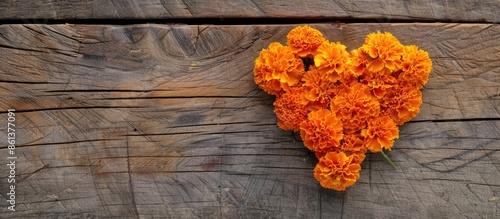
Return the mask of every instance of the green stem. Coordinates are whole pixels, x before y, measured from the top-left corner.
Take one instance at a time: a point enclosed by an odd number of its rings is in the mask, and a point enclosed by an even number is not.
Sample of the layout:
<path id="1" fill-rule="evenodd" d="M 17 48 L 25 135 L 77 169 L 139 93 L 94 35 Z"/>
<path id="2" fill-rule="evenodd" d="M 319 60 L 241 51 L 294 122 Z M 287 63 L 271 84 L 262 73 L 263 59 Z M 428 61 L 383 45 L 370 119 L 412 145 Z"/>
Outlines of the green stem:
<path id="1" fill-rule="evenodd" d="M 294 131 L 291 131 L 291 134 L 293 139 L 293 143 L 296 143 L 296 139 Z"/>
<path id="2" fill-rule="evenodd" d="M 391 159 L 387 156 L 383 150 L 381 150 L 381 153 L 384 157 L 391 165 L 394 169 L 397 169 L 396 165 L 395 165 Z"/>

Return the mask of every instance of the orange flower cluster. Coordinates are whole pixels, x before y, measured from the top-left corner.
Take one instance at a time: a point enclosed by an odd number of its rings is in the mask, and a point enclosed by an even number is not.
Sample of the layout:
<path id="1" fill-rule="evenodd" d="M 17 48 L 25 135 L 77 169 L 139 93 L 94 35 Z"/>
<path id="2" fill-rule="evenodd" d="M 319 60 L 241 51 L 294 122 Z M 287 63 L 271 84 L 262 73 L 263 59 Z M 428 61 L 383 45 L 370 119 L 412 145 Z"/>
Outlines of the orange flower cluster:
<path id="1" fill-rule="evenodd" d="M 255 83 L 267 93 L 277 95 L 274 104 L 279 127 L 285 130 L 299 131 L 305 146 L 314 152 L 319 161 L 314 170 L 314 176 L 323 187 L 339 190 L 344 190 L 355 183 L 359 177 L 360 166 L 368 151 L 375 153 L 391 149 L 399 135 L 398 127 L 416 116 L 422 103 L 422 95 L 421 90 L 426 83 L 432 68 L 432 63 L 427 52 L 413 45 L 404 46 L 390 33 L 372 33 L 367 36 L 363 45 L 349 53 L 344 45 L 338 42 L 330 42 L 317 30 L 308 26 L 298 26 L 288 33 L 286 46 L 276 42 L 260 52 L 259 57 L 255 60 L 254 77 Z"/>

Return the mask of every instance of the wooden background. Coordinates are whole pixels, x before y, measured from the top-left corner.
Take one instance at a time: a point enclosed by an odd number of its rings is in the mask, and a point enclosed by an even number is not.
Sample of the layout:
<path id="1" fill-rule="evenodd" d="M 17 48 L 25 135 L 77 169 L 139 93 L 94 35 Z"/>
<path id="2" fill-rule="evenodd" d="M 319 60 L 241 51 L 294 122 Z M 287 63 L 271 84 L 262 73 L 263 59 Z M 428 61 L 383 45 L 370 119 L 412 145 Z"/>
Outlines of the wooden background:
<path id="1" fill-rule="evenodd" d="M 45 1 L 7 0 L 0 3 L 0 83 L 0 218 L 404 218 L 497 218 L 500 213 L 500 52 L 500 1 L 366 1 L 291 1 L 284 3 L 264 0 L 246 1 L 94 1 Z M 343 193 L 321 188 L 313 177 L 312 171 L 317 161 L 300 142 L 294 143 L 290 133 L 277 128 L 272 103 L 274 98 L 264 93 L 253 82 L 253 62 L 260 50 L 276 40 L 285 44 L 287 32 L 299 23 L 308 23 L 323 32 L 328 39 L 342 42 L 351 50 L 360 46 L 368 32 L 391 31 L 404 45 L 414 44 L 429 52 L 434 67 L 429 80 L 423 91 L 423 104 L 419 115 L 401 128 L 400 138 L 389 155 L 399 168 L 395 170 L 378 154 L 369 154 L 363 165 L 359 182 Z M 16 109 L 17 156 L 16 213 L 7 210 L 7 109 Z M 186 25 L 171 19 L 188 18 L 203 24 L 203 18 L 220 20 L 220 24 Z M 293 18 L 297 24 L 265 24 L 265 18 Z M 234 18 L 250 18 L 243 24 L 229 23 Z M 313 18 L 331 19 L 317 24 Z M 252 19 L 260 19 L 260 25 L 251 25 Z M 122 19 L 133 24 L 119 23 Z"/>

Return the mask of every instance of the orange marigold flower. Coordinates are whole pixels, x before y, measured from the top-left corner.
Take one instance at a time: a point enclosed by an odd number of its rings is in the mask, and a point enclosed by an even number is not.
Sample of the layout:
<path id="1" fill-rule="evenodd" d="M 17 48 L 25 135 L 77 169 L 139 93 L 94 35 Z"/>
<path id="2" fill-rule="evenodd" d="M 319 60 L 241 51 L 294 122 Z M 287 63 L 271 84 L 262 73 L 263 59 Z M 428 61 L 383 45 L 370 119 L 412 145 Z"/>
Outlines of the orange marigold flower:
<path id="1" fill-rule="evenodd" d="M 353 133 L 351 134 L 344 134 L 344 138 L 341 142 L 341 150 L 349 156 L 353 156 L 353 162 L 359 164 L 365 159 L 366 155 L 367 149 L 363 140 L 363 138 L 360 133 Z"/>
<path id="2" fill-rule="evenodd" d="M 395 140 L 399 137 L 399 130 L 393 120 L 388 116 L 378 116 L 380 117 L 375 117 L 368 120 L 368 124 L 366 129 L 363 129 L 361 133 L 364 138 L 366 147 L 372 152 L 377 153 L 375 152 L 379 152 L 383 149 L 391 150 Z"/>
<path id="3" fill-rule="evenodd" d="M 355 82 L 351 84 L 349 91 L 345 92 L 341 92 L 331 101 L 330 106 L 331 111 L 335 113 L 342 120 L 345 133 L 352 133 L 362 129 L 366 127 L 366 122 L 368 118 L 378 116 L 380 111 L 380 107 L 379 103 L 376 98 L 372 95 L 371 90 L 368 86 L 360 83 Z"/>
<path id="4" fill-rule="evenodd" d="M 401 64 L 401 57 L 404 52 L 404 47 L 392 34 L 387 32 L 383 33 L 378 32 L 369 34 L 365 39 L 365 43 L 361 48 L 368 54 L 371 59 L 366 66 L 368 71 L 375 72 L 383 72 L 383 74 L 390 74 L 391 72 L 399 69 Z"/>
<path id="5" fill-rule="evenodd" d="M 312 58 L 316 53 L 316 51 L 321 44 L 327 40 L 323 36 L 321 32 L 309 26 L 305 25 L 306 26 L 300 26 L 296 27 L 289 32 L 287 36 L 287 44 L 292 50 L 295 53 L 300 57 L 307 57 Z"/>
<path id="6" fill-rule="evenodd" d="M 362 75 L 366 74 L 366 67 L 368 63 L 371 59 L 367 53 L 360 48 L 358 49 L 352 50 L 350 54 L 349 55 L 348 63 L 347 67 L 348 69 L 347 73 L 355 77 L 358 77 Z"/>
<path id="7" fill-rule="evenodd" d="M 377 97 L 380 101 L 380 99 L 384 98 L 385 95 L 387 90 L 392 88 L 394 85 L 398 83 L 398 79 L 391 75 L 380 74 L 374 73 L 368 73 L 363 77 L 361 77 L 361 83 L 365 84 L 372 89 L 372 91 L 375 97 Z"/>
<path id="8" fill-rule="evenodd" d="M 346 154 L 348 156 L 353 156 L 353 162 L 358 163 L 360 163 L 365 159 L 366 155 L 367 149 L 363 140 L 363 138 L 360 133 L 356 133 L 346 134 L 344 131 L 344 136 L 340 143 L 340 147 L 337 147 L 330 150 L 322 151 L 315 151 L 315 156 L 319 159 L 325 155 L 329 152 L 342 152 Z"/>
<path id="9" fill-rule="evenodd" d="M 390 89 L 393 85 L 397 83 L 397 79 L 391 74 L 387 73 L 383 71 L 379 71 L 375 72 L 367 70 L 367 66 L 371 59 L 373 60 L 363 48 L 360 48 L 355 50 L 351 51 L 349 60 L 348 65 L 348 71 L 351 76 L 357 79 L 364 84 L 368 85 L 372 90 L 374 95 L 378 98 L 382 98 L 385 93 L 385 89 Z M 356 81 L 355 79 L 350 81 Z"/>
<path id="10" fill-rule="evenodd" d="M 326 41 L 321 44 L 317 50 L 317 53 L 314 57 L 314 63 L 317 68 L 319 73 L 325 75 L 331 82 L 335 82 L 341 79 L 343 75 L 346 68 L 346 65 L 348 61 L 349 54 L 346 50 L 346 46 L 340 43 L 336 42 L 330 42 Z"/>
<path id="11" fill-rule="evenodd" d="M 342 122 L 330 111 L 326 109 L 318 109 L 320 110 L 309 112 L 307 120 L 303 121 L 300 126 L 300 134 L 305 146 L 311 150 L 316 151 L 320 151 L 329 150 L 335 147 L 338 147 L 343 136 Z"/>
<path id="12" fill-rule="evenodd" d="M 255 60 L 254 75 L 254 82 L 265 91 L 270 94 L 278 95 L 285 91 L 289 90 L 290 87 L 298 83 L 304 72 L 304 67 L 303 63 L 300 59 L 295 57 L 291 49 L 276 42 L 271 44 L 268 48 L 261 51 L 258 58 Z"/>
<path id="13" fill-rule="evenodd" d="M 305 89 L 302 87 L 292 87 L 290 90 L 277 97 L 274 103 L 275 108 L 274 113 L 275 111 L 278 121 L 278 126 L 285 130 L 300 131 L 300 124 L 307 119 L 308 111 L 306 107 L 309 102 L 305 99 L 303 91 Z"/>
<path id="14" fill-rule="evenodd" d="M 311 102 L 310 109 L 313 110 L 323 108 L 327 108 L 330 103 L 331 99 L 335 96 L 338 91 L 337 86 L 329 81 L 326 76 L 320 73 L 315 66 L 310 66 L 309 71 L 305 72 L 301 80 L 302 80 L 304 89 L 305 98 Z"/>
<path id="15" fill-rule="evenodd" d="M 416 84 L 419 89 L 423 87 L 427 83 L 428 77 L 432 69 L 432 62 L 429 57 L 427 52 L 418 48 L 418 47 L 414 45 L 405 46 L 405 52 L 402 58 L 403 63 L 402 64 L 402 71 L 399 75 L 398 79 L 406 82 Z"/>
<path id="16" fill-rule="evenodd" d="M 396 85 L 391 89 L 387 91 L 383 99 L 379 100 L 381 107 L 381 115 L 387 115 L 391 117 L 397 125 L 401 125 L 415 117 L 419 113 L 422 102 L 422 94 L 420 90 L 414 85 L 406 83 L 401 83 Z"/>
<path id="17" fill-rule="evenodd" d="M 314 176 L 320 183 L 322 187 L 334 189 L 340 191 L 344 191 L 347 187 L 351 186 L 356 182 L 359 177 L 359 172 L 361 169 L 360 163 L 353 162 L 353 156 L 346 156 L 346 154 L 342 152 L 330 152 L 321 158 L 320 158 L 318 163 L 314 169 Z"/>

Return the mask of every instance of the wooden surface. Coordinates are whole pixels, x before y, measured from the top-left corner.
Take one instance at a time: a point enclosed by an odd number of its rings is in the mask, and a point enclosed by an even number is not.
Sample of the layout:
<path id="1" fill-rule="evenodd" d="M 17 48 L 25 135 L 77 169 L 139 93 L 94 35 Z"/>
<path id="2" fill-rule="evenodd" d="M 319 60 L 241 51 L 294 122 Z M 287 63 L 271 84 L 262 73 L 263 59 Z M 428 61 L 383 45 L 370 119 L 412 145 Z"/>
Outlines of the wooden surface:
<path id="1" fill-rule="evenodd" d="M 323 18 L 346 19 L 374 19 L 378 22 L 390 22 L 394 20 L 423 20 L 451 22 L 500 22 L 500 0 L 449 0 L 445 1 L 439 0 L 422 0 L 410 1 L 388 0 L 341 0 L 335 1 L 331 0 L 287 1 L 261 0 L 243 0 L 239 1 L 225 0 L 114 0 L 105 1 L 85 0 L 67 0 L 63 1 L 43 0 L 2 0 L 0 4 L 0 19 L 23 19 L 27 22 L 32 22 L 28 19 L 37 19 L 37 22 L 42 22 L 46 19 L 155 19 L 188 18 L 267 18 L 271 17 L 280 18 Z"/>
<path id="2" fill-rule="evenodd" d="M 389 155 L 399 168 L 395 170 L 378 154 L 369 154 L 364 163 L 358 183 L 343 193 L 321 188 L 313 177 L 312 171 L 317 161 L 300 142 L 294 143 L 291 136 L 277 127 L 272 104 L 273 98 L 259 89 L 253 82 L 253 62 L 260 50 L 274 41 L 285 42 L 287 32 L 295 25 L 264 25 L 204 26 L 144 24 L 123 26 L 101 25 L 0 25 L 0 157 L 0 218 L 340 218 L 496 218 L 500 213 L 500 45 L 500 26 L 496 24 L 445 24 L 441 23 L 395 24 L 359 23 L 355 24 L 314 24 L 328 39 L 341 41 L 351 50 L 361 45 L 366 34 L 375 31 L 390 31 L 404 44 L 415 44 L 429 52 L 434 64 L 429 81 L 423 91 L 423 103 L 419 116 L 401 128 L 400 138 Z M 6 209 L 7 174 L 6 111 L 9 107 L 16 109 L 17 136 L 17 212 L 11 212 Z"/>

